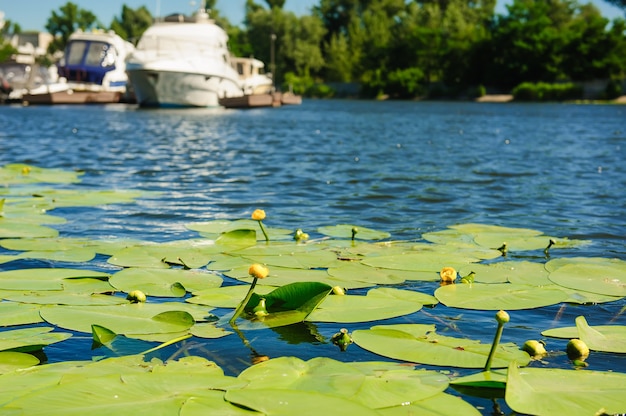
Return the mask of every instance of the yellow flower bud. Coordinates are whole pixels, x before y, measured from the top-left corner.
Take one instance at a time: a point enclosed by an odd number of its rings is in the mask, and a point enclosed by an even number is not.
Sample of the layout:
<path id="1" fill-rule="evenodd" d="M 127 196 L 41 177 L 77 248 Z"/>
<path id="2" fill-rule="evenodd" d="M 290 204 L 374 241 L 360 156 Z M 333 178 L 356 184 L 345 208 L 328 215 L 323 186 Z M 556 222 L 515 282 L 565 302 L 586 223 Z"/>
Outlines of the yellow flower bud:
<path id="1" fill-rule="evenodd" d="M 443 267 L 441 271 L 440 272 L 441 281 L 446 282 L 453 282 L 455 281 L 457 276 L 457 272 L 454 268 L 450 267 Z"/>
<path id="2" fill-rule="evenodd" d="M 259 221 L 264 220 L 266 216 L 265 211 L 260 209 L 256 209 L 252 214 L 251 218 L 254 220 Z"/>
<path id="3" fill-rule="evenodd" d="M 505 311 L 501 310 L 498 312 L 497 312 L 495 317 L 497 322 L 500 324 L 504 324 L 509 322 L 510 318 L 509 314 Z"/>
<path id="4" fill-rule="evenodd" d="M 129 292 L 127 296 L 127 300 L 131 301 L 131 303 L 142 303 L 146 302 L 146 296 L 142 291 L 138 290 L 134 290 L 130 292 Z"/>
<path id="5" fill-rule="evenodd" d="M 568 343 L 566 347 L 566 351 L 569 359 L 572 360 L 577 360 L 584 361 L 589 355 L 590 351 L 588 347 L 585 342 L 579 339 L 571 339 Z"/>
<path id="6" fill-rule="evenodd" d="M 531 357 L 540 357 L 546 354 L 545 346 L 542 342 L 535 340 L 527 340 L 523 345 L 522 350 L 527 352 Z"/>
<path id="7" fill-rule="evenodd" d="M 269 269 L 261 264 L 255 263 L 249 267 L 248 274 L 255 278 L 262 279 L 268 276 L 269 274 Z"/>

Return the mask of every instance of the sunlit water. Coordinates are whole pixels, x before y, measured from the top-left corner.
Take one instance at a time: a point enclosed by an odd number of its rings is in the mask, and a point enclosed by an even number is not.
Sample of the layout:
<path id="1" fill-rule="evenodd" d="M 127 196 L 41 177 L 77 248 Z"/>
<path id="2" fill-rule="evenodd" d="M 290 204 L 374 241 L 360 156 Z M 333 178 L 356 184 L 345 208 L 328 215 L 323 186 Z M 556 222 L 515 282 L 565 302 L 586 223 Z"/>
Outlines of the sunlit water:
<path id="1" fill-rule="evenodd" d="M 348 223 L 388 231 L 396 239 L 418 239 L 421 233 L 443 229 L 449 225 L 472 222 L 537 229 L 549 235 L 594 241 L 591 245 L 558 253 L 565 256 L 599 256 L 626 259 L 626 106 L 489 104 L 416 102 L 306 101 L 300 106 L 242 111 L 217 109 L 187 110 L 142 110 L 126 105 L 33 107 L 0 106 L 0 163 L 28 163 L 42 167 L 85 170 L 79 189 L 137 189 L 163 192 L 159 197 L 141 200 L 136 204 L 54 210 L 71 221 L 58 227 L 62 236 L 129 237 L 162 242 L 198 236 L 184 227 L 187 222 L 247 218 L 256 207 L 268 212 L 267 225 L 313 232 L 318 226 Z M 353 345 L 343 354 L 334 345 L 319 341 L 309 333 L 315 330 L 326 340 L 340 328 L 337 324 L 317 324 L 273 332 L 256 331 L 253 346 L 261 354 L 272 356 L 293 355 L 306 359 L 321 355 L 344 360 L 381 360 Z M 622 301 L 595 306 L 568 305 L 513 312 L 502 340 L 518 342 L 540 336 L 539 331 L 556 326 L 571 326 L 575 317 L 584 313 L 591 325 L 607 324 L 626 303 Z M 491 342 L 495 326 L 492 313 L 437 307 L 388 322 L 434 323 L 442 333 L 451 322 L 460 329 L 452 334 Z M 222 339 L 193 341 L 190 352 L 214 360 L 233 375 L 249 364 L 249 352 L 235 335 Z M 45 350 L 50 361 L 91 358 L 90 336 L 78 336 Z M 626 371 L 626 357 L 594 352 L 592 368 Z M 412 282 L 401 287 L 432 293 L 438 284 Z M 545 261 L 540 253 L 511 254 L 511 259 Z M 551 366 L 568 368 L 566 357 L 551 359 Z M 563 350 L 565 342 L 550 339 L 549 349 Z M 491 402 L 469 399 L 489 413 Z M 620 315 L 611 322 L 626 325 L 626 319 Z M 350 331 L 372 324 L 347 325 Z M 42 263 L 30 262 L 27 267 L 42 267 Z M 7 263 L 0 270 L 19 267 Z"/>

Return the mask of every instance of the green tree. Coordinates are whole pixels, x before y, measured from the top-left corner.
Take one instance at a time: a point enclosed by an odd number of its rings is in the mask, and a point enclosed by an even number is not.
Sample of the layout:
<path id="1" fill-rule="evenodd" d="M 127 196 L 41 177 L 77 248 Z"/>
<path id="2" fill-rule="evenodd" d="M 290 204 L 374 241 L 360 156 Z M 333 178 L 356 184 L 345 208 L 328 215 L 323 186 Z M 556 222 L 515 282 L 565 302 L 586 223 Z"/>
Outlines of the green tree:
<path id="1" fill-rule="evenodd" d="M 132 9 L 124 4 L 122 7 L 121 17 L 114 17 L 110 27 L 110 29 L 116 32 L 119 36 L 136 44 L 145 30 L 152 24 L 153 19 L 149 10 L 144 6 L 139 7 L 138 9 Z"/>
<path id="2" fill-rule="evenodd" d="M 588 5 L 581 6 L 580 12 L 577 13 L 565 32 L 566 39 L 564 47 L 563 70 L 571 80 L 580 81 L 609 78 L 622 75 L 626 69 L 626 55 L 624 55 L 624 21 L 616 21 L 610 30 L 607 30 L 609 20 L 601 16 L 599 10 L 589 3 Z"/>
<path id="3" fill-rule="evenodd" d="M 245 22 L 250 48 L 254 56 L 269 65 L 271 64 L 273 43 L 275 67 L 274 74 L 277 84 L 282 83 L 286 74 L 290 72 L 301 77 L 313 77 L 317 75 L 324 63 L 320 47 L 321 40 L 324 34 L 324 29 L 320 20 L 314 16 L 304 16 L 299 18 L 290 12 L 286 12 L 278 7 L 268 10 L 250 0 L 247 1 L 246 8 L 246 17 Z"/>
<path id="4" fill-rule="evenodd" d="M 565 31 L 576 10 L 576 2 L 569 0 L 514 0 L 512 4 L 507 6 L 509 14 L 505 16 L 497 16 L 493 35 L 492 52 L 494 59 L 489 69 L 489 80 L 488 84 L 511 88 L 525 81 L 534 82 L 553 82 L 566 77 L 562 71 L 563 49 L 566 40 Z"/>
<path id="5" fill-rule="evenodd" d="M 48 47 L 48 52 L 52 54 L 57 51 L 64 49 L 71 34 L 79 29 L 85 31 L 102 25 L 98 22 L 96 17 L 92 12 L 80 8 L 72 2 L 69 2 L 59 8 L 59 12 L 53 11 L 51 17 L 48 18 L 45 28 L 48 32 L 54 36 L 54 39 Z"/>
<path id="6" fill-rule="evenodd" d="M 13 22 L 9 20 L 5 20 L 3 25 L 0 29 L 0 62 L 3 62 L 7 60 L 13 55 L 17 53 L 17 49 L 10 43 L 10 39 L 13 35 L 21 33 L 21 28 L 18 24 Z"/>

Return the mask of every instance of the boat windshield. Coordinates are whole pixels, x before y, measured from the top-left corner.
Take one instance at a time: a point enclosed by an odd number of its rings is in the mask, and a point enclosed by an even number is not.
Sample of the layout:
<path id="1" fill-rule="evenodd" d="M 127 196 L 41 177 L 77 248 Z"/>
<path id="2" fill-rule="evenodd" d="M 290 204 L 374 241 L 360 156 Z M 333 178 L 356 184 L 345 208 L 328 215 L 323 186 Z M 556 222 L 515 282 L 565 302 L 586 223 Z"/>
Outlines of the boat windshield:
<path id="1" fill-rule="evenodd" d="M 114 66 L 117 54 L 115 48 L 108 44 L 103 42 L 93 41 L 71 41 L 66 50 L 66 61 L 67 65 L 82 65 L 96 67 L 109 67 Z"/>
<path id="2" fill-rule="evenodd" d="M 118 55 L 115 47 L 105 42 L 90 40 L 71 40 L 65 50 L 65 58 L 59 66 L 59 75 L 64 77 L 69 81 L 84 82 L 101 84 L 106 73 L 114 69 Z"/>

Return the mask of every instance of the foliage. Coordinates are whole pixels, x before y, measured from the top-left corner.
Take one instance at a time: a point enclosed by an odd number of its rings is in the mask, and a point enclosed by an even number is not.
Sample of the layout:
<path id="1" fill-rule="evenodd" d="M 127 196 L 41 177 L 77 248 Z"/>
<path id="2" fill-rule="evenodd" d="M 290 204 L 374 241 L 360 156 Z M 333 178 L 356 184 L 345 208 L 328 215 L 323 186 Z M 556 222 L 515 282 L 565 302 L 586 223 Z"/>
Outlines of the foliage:
<path id="1" fill-rule="evenodd" d="M 152 24 L 152 17 L 150 12 L 144 5 L 136 9 L 132 9 L 124 4 L 122 7 L 121 16 L 119 17 L 115 16 L 111 22 L 110 29 L 117 33 L 121 37 L 131 42 L 136 45 L 144 31 Z"/>
<path id="2" fill-rule="evenodd" d="M 53 11 L 51 16 L 49 17 L 45 26 L 46 30 L 55 37 L 48 47 L 48 52 L 52 54 L 57 51 L 63 51 L 71 34 L 79 29 L 85 31 L 102 25 L 98 22 L 97 17 L 90 11 L 80 8 L 75 4 L 71 2 L 67 2 L 66 4 L 60 7 L 58 11 Z"/>
<path id="3" fill-rule="evenodd" d="M 519 85 L 512 90 L 512 94 L 516 100 L 523 101 L 556 101 L 573 100 L 582 98 L 582 90 L 580 86 L 572 83 L 560 83 L 550 84 L 541 82 L 537 83 L 530 83 L 526 82 Z"/>

